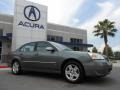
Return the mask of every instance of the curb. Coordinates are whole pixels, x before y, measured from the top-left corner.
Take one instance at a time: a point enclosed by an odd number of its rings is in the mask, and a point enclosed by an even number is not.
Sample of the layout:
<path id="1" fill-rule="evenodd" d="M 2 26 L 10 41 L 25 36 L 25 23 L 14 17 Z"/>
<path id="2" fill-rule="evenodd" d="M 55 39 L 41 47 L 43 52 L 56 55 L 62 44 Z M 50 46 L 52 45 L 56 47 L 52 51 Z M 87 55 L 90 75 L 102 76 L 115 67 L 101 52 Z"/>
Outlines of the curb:
<path id="1" fill-rule="evenodd" d="M 0 69 L 3 68 L 9 68 L 9 66 L 5 65 L 0 65 Z"/>
<path id="2" fill-rule="evenodd" d="M 0 63 L 0 69 L 3 68 L 9 68 L 9 66 L 5 63 Z"/>
<path id="3" fill-rule="evenodd" d="M 0 63 L 0 69 L 5 68 L 10 68 L 7 63 Z"/>
<path id="4" fill-rule="evenodd" d="M 10 67 L 6 65 L 0 65 L 0 71 L 3 70 L 1 71 L 6 70 L 10 70 Z"/>

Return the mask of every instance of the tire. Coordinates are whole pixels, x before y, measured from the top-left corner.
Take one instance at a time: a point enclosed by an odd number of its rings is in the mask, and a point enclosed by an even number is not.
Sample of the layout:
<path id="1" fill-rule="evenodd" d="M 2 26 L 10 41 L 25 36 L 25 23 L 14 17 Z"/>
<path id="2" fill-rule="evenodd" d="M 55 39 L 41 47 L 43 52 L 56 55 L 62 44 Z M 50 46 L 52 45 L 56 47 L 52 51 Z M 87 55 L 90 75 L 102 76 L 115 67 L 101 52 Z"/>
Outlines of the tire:
<path id="1" fill-rule="evenodd" d="M 63 75 L 66 80 L 71 83 L 79 83 L 84 81 L 84 77 L 85 77 L 83 68 L 82 67 L 79 63 L 74 61 L 69 61 L 71 62 L 68 62 L 64 65 L 63 70 Z"/>
<path id="2" fill-rule="evenodd" d="M 18 75 L 22 73 L 21 72 L 22 70 L 21 71 L 21 66 L 19 62 L 18 61 L 14 61 L 12 64 L 12 72 L 14 75 Z"/>

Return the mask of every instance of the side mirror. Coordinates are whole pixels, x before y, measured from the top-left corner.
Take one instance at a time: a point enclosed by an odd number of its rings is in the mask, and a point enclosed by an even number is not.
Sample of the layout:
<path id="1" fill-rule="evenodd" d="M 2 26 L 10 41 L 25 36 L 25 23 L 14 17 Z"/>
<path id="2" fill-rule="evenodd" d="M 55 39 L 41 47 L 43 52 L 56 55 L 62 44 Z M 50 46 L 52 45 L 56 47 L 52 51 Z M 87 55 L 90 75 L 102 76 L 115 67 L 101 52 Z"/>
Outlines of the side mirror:
<path id="1" fill-rule="evenodd" d="M 46 50 L 49 51 L 54 52 L 54 48 L 50 47 L 46 47 Z"/>

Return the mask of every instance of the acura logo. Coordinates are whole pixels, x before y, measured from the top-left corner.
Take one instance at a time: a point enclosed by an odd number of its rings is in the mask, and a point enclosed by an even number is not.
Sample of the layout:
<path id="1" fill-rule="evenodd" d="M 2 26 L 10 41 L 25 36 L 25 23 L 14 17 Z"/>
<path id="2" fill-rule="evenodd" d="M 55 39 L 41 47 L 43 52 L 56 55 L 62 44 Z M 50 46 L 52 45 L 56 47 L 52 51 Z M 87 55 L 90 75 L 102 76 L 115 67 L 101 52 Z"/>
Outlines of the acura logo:
<path id="1" fill-rule="evenodd" d="M 28 7 L 27 5 L 24 9 L 24 15 L 28 20 L 33 21 L 38 21 L 39 20 L 41 15 L 40 16 L 40 12 L 38 8 L 34 6 L 30 5 Z"/>

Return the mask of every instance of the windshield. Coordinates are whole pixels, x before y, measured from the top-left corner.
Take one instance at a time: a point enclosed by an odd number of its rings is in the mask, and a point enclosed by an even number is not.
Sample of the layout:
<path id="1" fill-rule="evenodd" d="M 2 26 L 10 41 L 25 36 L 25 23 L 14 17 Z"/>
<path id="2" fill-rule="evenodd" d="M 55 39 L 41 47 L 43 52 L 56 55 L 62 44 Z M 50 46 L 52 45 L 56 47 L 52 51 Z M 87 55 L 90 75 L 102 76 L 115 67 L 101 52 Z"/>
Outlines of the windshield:
<path id="1" fill-rule="evenodd" d="M 74 51 L 72 49 L 68 48 L 68 47 L 58 43 L 53 42 L 49 42 L 59 50 L 62 51 L 62 50 L 67 51 Z"/>

